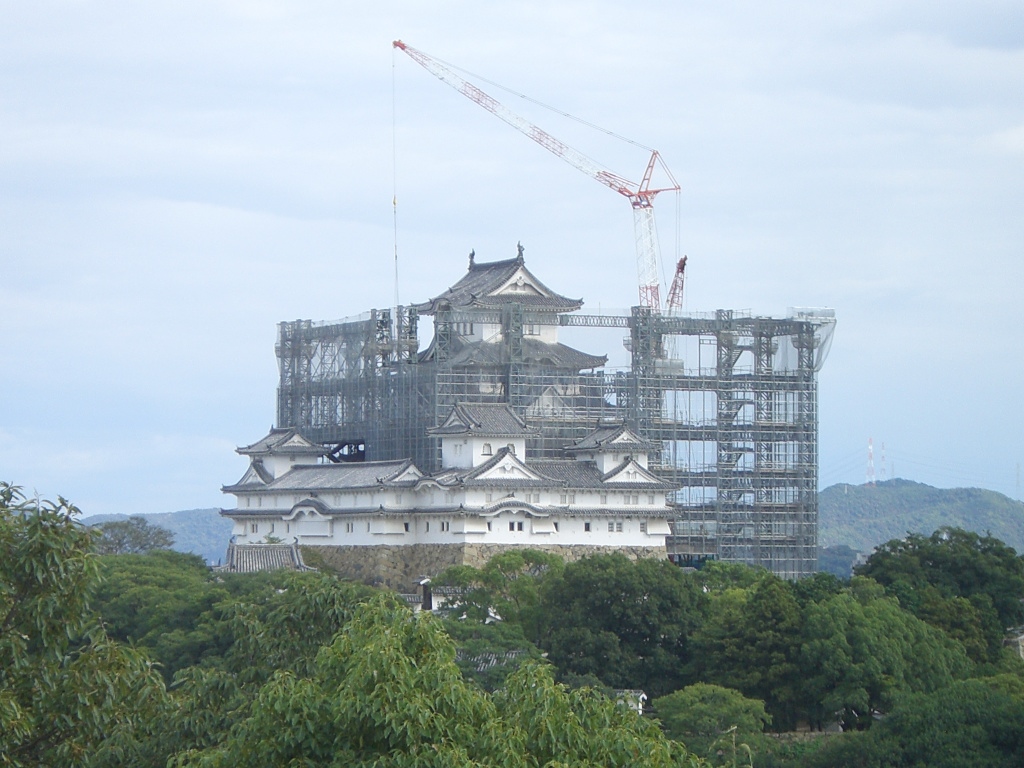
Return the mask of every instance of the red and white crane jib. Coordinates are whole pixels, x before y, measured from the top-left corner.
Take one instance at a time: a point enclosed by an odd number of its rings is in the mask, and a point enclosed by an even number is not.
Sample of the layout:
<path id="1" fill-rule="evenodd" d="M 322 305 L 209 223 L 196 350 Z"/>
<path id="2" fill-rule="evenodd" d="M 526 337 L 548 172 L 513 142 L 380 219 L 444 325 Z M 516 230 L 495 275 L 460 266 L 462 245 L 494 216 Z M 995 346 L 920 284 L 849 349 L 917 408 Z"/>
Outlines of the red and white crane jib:
<path id="1" fill-rule="evenodd" d="M 640 305 L 660 311 L 660 280 L 658 274 L 660 256 L 652 203 L 657 194 L 666 191 L 679 191 L 679 186 L 657 151 L 653 151 L 639 185 L 599 166 L 588 157 L 512 111 L 488 94 L 433 57 L 398 40 L 393 42 L 393 46 L 403 51 L 433 75 L 574 167 L 627 198 L 634 212 L 634 230 L 636 242 Z M 650 187 L 655 168 L 659 164 L 671 182 L 671 186 L 654 189 Z"/>

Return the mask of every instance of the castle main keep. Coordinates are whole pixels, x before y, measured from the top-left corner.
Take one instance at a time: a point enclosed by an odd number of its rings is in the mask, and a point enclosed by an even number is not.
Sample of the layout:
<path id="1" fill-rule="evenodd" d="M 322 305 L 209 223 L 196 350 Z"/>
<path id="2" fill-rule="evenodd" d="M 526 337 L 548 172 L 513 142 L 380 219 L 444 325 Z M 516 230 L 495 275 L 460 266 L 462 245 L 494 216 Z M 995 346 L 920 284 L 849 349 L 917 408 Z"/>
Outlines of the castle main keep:
<path id="1" fill-rule="evenodd" d="M 503 406 L 523 424 L 523 453 L 533 461 L 566 461 L 566 449 L 582 444 L 599 429 L 622 424 L 644 445 L 644 471 L 665 487 L 668 555 L 681 563 L 698 565 L 707 558 L 762 566 L 785 578 L 797 579 L 817 571 L 817 501 L 818 445 L 817 374 L 827 354 L 835 319 L 831 310 L 792 310 L 786 318 L 760 317 L 724 309 L 705 314 L 668 314 L 640 306 L 620 314 L 587 314 L 581 300 L 555 293 L 527 268 L 521 248 L 515 258 L 482 264 L 471 257 L 467 272 L 446 291 L 422 303 L 376 311 L 338 322 L 293 321 L 280 323 L 276 351 L 280 367 L 276 428 L 292 430 L 324 453 L 324 461 L 341 465 L 409 460 L 424 475 L 436 476 L 447 468 L 441 427 L 458 406 Z M 578 350 L 559 341 L 560 328 L 622 328 L 631 357 L 627 370 L 609 370 L 606 356 Z M 434 335 L 421 350 L 418 328 L 420 315 L 433 318 Z M 572 510 L 553 486 L 545 504 Z"/>

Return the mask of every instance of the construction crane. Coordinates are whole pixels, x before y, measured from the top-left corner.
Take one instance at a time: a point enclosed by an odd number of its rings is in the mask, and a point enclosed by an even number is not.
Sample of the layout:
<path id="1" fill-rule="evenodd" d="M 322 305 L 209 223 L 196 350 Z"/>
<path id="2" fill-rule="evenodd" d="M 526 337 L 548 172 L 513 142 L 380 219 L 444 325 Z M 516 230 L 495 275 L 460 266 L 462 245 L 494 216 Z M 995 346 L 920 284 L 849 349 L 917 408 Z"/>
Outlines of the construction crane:
<path id="1" fill-rule="evenodd" d="M 685 281 L 685 270 L 687 261 L 687 257 L 683 256 L 677 263 L 675 272 L 666 303 L 666 309 L 668 313 L 677 313 L 681 311 L 683 304 L 683 300 Z"/>
<path id="2" fill-rule="evenodd" d="M 680 187 L 656 150 L 651 150 L 650 158 L 639 183 L 633 182 L 600 166 L 589 158 L 514 112 L 452 70 L 448 65 L 398 40 L 393 42 L 394 47 L 403 51 L 433 75 L 574 167 L 628 199 L 633 209 L 640 305 L 659 313 L 661 308 L 659 268 L 660 258 L 653 203 L 659 193 L 669 191 L 678 192 Z M 660 167 L 671 182 L 670 186 L 655 188 L 650 187 L 656 167 Z"/>

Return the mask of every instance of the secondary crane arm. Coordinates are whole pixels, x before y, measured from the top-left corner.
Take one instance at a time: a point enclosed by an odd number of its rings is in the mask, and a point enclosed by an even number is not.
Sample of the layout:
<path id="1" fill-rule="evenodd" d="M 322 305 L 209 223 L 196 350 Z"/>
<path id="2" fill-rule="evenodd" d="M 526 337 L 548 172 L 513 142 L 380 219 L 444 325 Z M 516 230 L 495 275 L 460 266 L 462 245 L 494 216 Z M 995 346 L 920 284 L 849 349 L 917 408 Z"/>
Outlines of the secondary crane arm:
<path id="1" fill-rule="evenodd" d="M 674 312 L 678 312 L 682 309 L 685 281 L 685 270 L 687 261 L 687 257 L 683 256 L 677 263 L 676 269 L 666 304 L 666 308 L 670 313 Z"/>

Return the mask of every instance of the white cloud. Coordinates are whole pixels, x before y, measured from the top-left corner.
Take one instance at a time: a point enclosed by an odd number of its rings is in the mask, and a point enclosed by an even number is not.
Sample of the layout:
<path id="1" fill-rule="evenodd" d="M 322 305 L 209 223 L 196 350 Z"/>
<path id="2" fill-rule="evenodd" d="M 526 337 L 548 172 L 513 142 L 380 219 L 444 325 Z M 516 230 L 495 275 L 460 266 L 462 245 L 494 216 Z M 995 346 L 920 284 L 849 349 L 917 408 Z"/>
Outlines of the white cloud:
<path id="1" fill-rule="evenodd" d="M 465 2 L 365 4 L 250 2 L 146 4 L 43 2 L 7 6 L 0 46 L 0 359 L 0 466 L 52 495 L 81 490 L 90 503 L 119 509 L 161 493 L 156 511 L 197 505 L 236 473 L 232 445 L 258 437 L 273 418 L 276 321 L 343 317 L 392 302 L 392 195 L 397 187 L 402 299 L 415 300 L 440 292 L 461 275 L 470 248 L 482 259 L 507 258 L 522 239 L 531 265 L 552 287 L 604 307 L 628 305 L 636 295 L 631 213 L 622 199 L 542 151 L 390 48 L 394 37 L 661 150 L 681 183 L 681 252 L 690 256 L 687 304 L 693 310 L 732 307 L 782 313 L 787 305 L 835 305 L 840 325 L 822 384 L 822 446 L 840 456 L 862 443 L 873 414 L 886 414 L 924 454 L 938 443 L 929 425 L 903 424 L 901 413 L 959 426 L 954 452 L 964 464 L 989 451 L 1021 456 L 1019 412 L 994 425 L 978 423 L 972 386 L 1021 389 L 1024 372 L 995 328 L 1020 327 L 1021 155 L 1024 151 L 1024 65 L 1017 3 L 759 3 Z M 511 97 L 510 106 L 626 175 L 635 175 L 647 155 Z M 672 200 L 658 208 L 666 262 L 672 257 Z M 944 375 L 953 356 L 970 361 L 974 385 Z M 396 155 L 392 155 L 392 75 L 396 86 Z"/>

